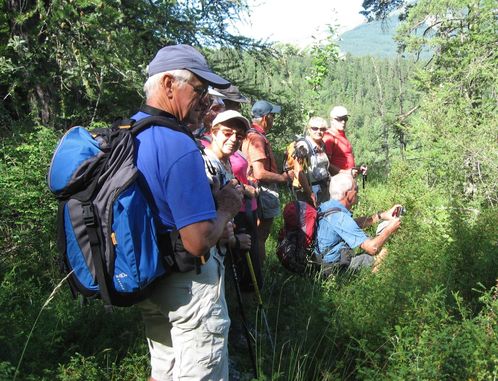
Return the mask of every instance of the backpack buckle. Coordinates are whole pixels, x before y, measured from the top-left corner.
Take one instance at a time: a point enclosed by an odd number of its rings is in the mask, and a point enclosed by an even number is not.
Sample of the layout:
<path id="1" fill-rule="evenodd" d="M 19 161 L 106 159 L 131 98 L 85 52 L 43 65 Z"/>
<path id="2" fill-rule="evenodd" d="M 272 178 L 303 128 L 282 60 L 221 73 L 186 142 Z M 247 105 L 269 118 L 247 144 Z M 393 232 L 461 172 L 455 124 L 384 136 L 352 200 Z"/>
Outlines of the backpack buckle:
<path id="1" fill-rule="evenodd" d="M 86 203 L 82 204 L 82 206 L 83 211 L 82 212 L 83 220 L 86 226 L 93 227 L 94 227 L 98 224 L 96 224 L 96 219 L 94 211 L 94 207 L 92 203 Z"/>

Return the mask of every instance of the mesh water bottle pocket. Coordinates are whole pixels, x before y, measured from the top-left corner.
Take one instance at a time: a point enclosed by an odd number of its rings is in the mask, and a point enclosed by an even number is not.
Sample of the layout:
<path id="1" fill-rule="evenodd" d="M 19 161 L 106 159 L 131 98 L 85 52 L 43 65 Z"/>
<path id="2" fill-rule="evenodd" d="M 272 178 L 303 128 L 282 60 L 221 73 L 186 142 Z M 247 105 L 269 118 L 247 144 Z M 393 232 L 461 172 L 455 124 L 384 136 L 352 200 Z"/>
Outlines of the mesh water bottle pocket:
<path id="1" fill-rule="evenodd" d="M 91 270 L 93 266 L 88 242 L 88 250 L 85 250 L 80 247 L 80 242 L 88 241 L 88 239 L 84 240 L 83 238 L 78 241 L 77 237 L 78 223 L 76 219 L 72 219 L 69 210 L 69 204 L 64 205 L 64 228 L 66 240 L 66 256 L 70 269 L 73 270 L 73 275 L 83 288 L 89 291 L 94 292 L 100 291 L 95 278 L 95 269 Z"/>

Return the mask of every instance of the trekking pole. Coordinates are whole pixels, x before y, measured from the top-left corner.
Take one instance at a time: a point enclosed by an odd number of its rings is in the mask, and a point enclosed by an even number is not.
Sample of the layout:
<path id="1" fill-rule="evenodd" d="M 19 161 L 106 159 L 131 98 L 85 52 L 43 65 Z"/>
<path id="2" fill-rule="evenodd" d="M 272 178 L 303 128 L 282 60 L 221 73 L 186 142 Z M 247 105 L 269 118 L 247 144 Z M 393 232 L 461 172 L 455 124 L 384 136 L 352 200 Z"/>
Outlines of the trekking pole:
<path id="1" fill-rule="evenodd" d="M 272 337 L 268 322 L 265 311 L 263 307 L 263 303 L 260 291 L 252 262 L 249 251 L 246 251 L 245 255 L 247 264 L 249 269 L 252 281 L 258 301 L 258 307 L 260 308 L 264 322 L 266 331 L 269 338 L 270 342 L 273 352 L 275 351 L 275 346 Z"/>
<path id="2" fill-rule="evenodd" d="M 253 365 L 254 375 L 257 380 L 258 377 L 258 371 L 256 361 L 251 343 L 251 336 L 248 328 L 247 321 L 243 307 L 243 303 L 240 289 L 239 282 L 234 260 L 234 256 L 231 249 L 229 245 L 227 245 L 228 252 L 230 257 L 231 266 L 233 279 L 234 279 L 237 297 L 240 309 L 240 314 L 243 322 L 244 330 L 248 347 L 249 354 L 252 365 Z"/>
<path id="3" fill-rule="evenodd" d="M 365 189 L 365 183 L 367 180 L 367 166 L 365 165 L 361 165 L 360 167 L 360 171 L 362 175 L 362 189 Z"/>

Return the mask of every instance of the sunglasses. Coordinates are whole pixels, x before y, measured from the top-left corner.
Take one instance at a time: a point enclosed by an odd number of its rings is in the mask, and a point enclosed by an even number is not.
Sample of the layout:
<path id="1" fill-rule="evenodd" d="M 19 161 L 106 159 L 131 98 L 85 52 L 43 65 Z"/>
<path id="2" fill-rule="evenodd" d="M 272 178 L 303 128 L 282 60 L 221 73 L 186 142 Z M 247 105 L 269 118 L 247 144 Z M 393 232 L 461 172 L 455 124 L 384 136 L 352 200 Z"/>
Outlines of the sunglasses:
<path id="1" fill-rule="evenodd" d="M 239 141 L 243 140 L 245 138 L 245 134 L 238 133 L 236 130 L 234 130 L 226 128 L 221 128 L 219 131 L 227 138 L 231 138 L 235 133 L 236 140 Z"/>
<path id="2" fill-rule="evenodd" d="M 202 85 L 198 86 L 195 86 L 188 81 L 188 80 L 181 78 L 175 78 L 179 81 L 184 82 L 192 87 L 193 90 L 201 99 L 205 97 L 208 93 L 208 88 Z"/>
<path id="3" fill-rule="evenodd" d="M 348 116 L 342 116 L 344 117 L 341 117 L 333 118 L 338 121 L 343 121 L 347 122 L 348 120 Z"/>
<path id="4" fill-rule="evenodd" d="M 321 132 L 326 132 L 327 130 L 327 128 L 325 127 L 311 127 L 309 128 L 313 131 L 317 131 L 319 130 Z"/>
<path id="5" fill-rule="evenodd" d="M 201 98 L 203 98 L 207 95 L 208 91 L 208 88 L 203 86 L 195 86 L 188 82 L 185 82 L 190 85 L 195 93 Z"/>

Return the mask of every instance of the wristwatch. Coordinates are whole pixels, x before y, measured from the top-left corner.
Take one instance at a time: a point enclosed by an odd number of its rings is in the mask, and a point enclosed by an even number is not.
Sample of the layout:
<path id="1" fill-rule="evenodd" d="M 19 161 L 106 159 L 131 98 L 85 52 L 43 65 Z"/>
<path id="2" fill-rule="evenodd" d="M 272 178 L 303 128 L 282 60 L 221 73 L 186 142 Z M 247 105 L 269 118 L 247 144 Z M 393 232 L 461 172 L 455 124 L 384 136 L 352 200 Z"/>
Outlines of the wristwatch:
<path id="1" fill-rule="evenodd" d="M 377 213 L 377 216 L 378 220 L 382 220 L 381 213 L 379 210 Z"/>

